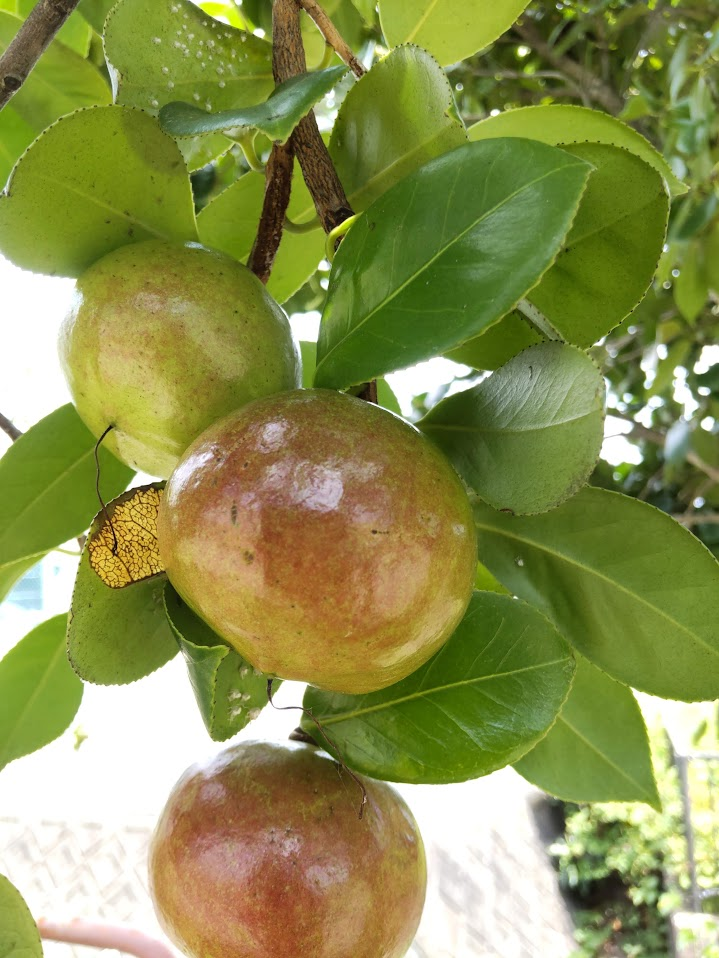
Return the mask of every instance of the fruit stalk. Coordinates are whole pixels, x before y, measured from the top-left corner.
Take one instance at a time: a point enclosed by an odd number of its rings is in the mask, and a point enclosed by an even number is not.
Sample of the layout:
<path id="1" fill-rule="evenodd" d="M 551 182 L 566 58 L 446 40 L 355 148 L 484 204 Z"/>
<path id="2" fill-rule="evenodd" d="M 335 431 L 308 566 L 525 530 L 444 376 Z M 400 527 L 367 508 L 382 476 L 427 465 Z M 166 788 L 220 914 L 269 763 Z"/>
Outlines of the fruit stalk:
<path id="1" fill-rule="evenodd" d="M 45 50 L 77 5 L 80 0 L 39 0 L 0 59 L 0 111 L 4 107 L 23 84 Z"/>
<path id="2" fill-rule="evenodd" d="M 93 923 L 77 919 L 67 923 L 63 923 L 40 919 L 37 924 L 42 939 L 105 949 L 115 949 L 138 958 L 174 958 L 174 953 L 163 943 L 135 929 L 124 927 Z"/>
<path id="3" fill-rule="evenodd" d="M 19 438 L 22 434 L 22 431 L 15 426 L 13 422 L 1 413 L 0 414 L 0 428 L 13 442 Z"/>

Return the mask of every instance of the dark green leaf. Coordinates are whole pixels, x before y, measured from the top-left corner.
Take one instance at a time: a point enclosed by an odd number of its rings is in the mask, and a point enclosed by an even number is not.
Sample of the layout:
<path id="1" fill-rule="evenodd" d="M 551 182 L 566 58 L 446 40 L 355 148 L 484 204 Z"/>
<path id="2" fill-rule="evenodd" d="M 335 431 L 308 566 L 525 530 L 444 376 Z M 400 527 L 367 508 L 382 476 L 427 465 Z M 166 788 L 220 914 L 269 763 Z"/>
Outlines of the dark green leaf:
<path id="1" fill-rule="evenodd" d="M 477 337 L 448 352 L 446 357 L 456 362 L 465 364 L 476 369 L 496 370 L 523 349 L 543 341 L 543 337 L 534 329 L 518 311 L 513 311 L 503 318 Z"/>
<path id="2" fill-rule="evenodd" d="M 477 503 L 475 511 L 479 540 L 479 558 L 511 591 L 543 611 L 578 651 L 618 681 L 658 696 L 689 701 L 719 698 L 719 563 L 699 540 L 667 515 L 644 502 L 607 490 L 586 487 L 556 510 L 541 516 L 512 517 Z"/>
<path id="3" fill-rule="evenodd" d="M 538 744 L 514 765 L 515 769 L 530 782 L 565 801 L 578 802 L 643 801 L 656 808 L 661 807 L 653 772 L 648 737 L 642 714 L 630 689 L 616 682 L 578 656 L 576 674 L 571 691 L 554 726 Z"/>
<path id="4" fill-rule="evenodd" d="M 590 170 L 588 165 L 564 152 L 537 142 L 506 139 L 466 145 L 435 159 L 391 188 L 349 230 L 334 261 L 318 345 L 316 385 L 343 388 L 444 352 L 474 336 L 508 312 L 535 283 L 553 261 L 570 226 Z"/>
<path id="5" fill-rule="evenodd" d="M 167 617 L 185 659 L 189 676 L 200 712 L 209 735 L 216 741 L 224 741 L 233 736 L 258 716 L 261 710 L 268 702 L 267 687 L 268 677 L 250 665 L 187 606 L 168 582 L 165 589 L 164 598 Z M 281 683 L 276 680 L 275 688 Z"/>
<path id="6" fill-rule="evenodd" d="M 669 204 L 663 181 L 659 173 L 644 161 L 627 150 L 605 144 L 572 144 L 564 148 L 595 167 L 562 251 L 540 282 L 528 295 L 530 302 L 539 309 L 565 340 L 584 347 L 591 345 L 620 323 L 642 299 L 654 276 L 665 238 Z"/>
<path id="7" fill-rule="evenodd" d="M 516 760 L 541 738 L 554 721 L 569 690 L 575 665 L 569 647 L 544 617 L 529 606 L 505 595 L 475 592 L 463 621 L 445 645 L 427 664 L 398 684 L 359 697 L 307 688 L 304 703 L 327 731 L 328 743 L 339 751 L 349 766 L 379 779 L 421 783 L 457 782 L 481 776 Z M 302 726 L 317 736 L 316 727 L 305 717 Z"/>
<path id="8" fill-rule="evenodd" d="M 78 710 L 82 696 L 82 684 L 68 663 L 65 646 L 67 615 L 58 615 L 36 627 L 0 660 L 0 770 L 13 760 L 36 750 L 51 742 L 65 731 Z"/>
<path id="9" fill-rule="evenodd" d="M 42 958 L 43 950 L 38 928 L 22 896 L 6 877 L 0 874 L 0 958 Z"/>
<path id="10" fill-rule="evenodd" d="M 98 508 L 94 451 L 96 441 L 70 403 L 53 412 L 32 427 L 9 447 L 0 460 L 0 572 L 20 560 L 35 559 L 82 533 L 88 528 Z M 118 495 L 132 479 L 134 472 L 101 447 L 99 452 L 101 495 L 106 500 Z"/>
<path id="11" fill-rule="evenodd" d="M 690 323 L 694 323 L 706 305 L 709 295 L 709 284 L 704 262 L 704 252 L 699 241 L 694 241 L 688 245 L 681 262 L 679 274 L 674 281 L 673 287 L 674 297 L 677 307 L 684 318 Z"/>
<path id="12" fill-rule="evenodd" d="M 580 143 L 604 143 L 624 148 L 638 156 L 660 173 L 666 182 L 672 197 L 686 193 L 688 188 L 674 174 L 669 164 L 650 142 L 629 126 L 605 112 L 575 105 L 557 104 L 547 104 L 504 111 L 479 122 L 470 128 L 468 132 L 471 141 L 489 138 L 511 136 L 534 139 L 553 145 Z"/>
<path id="13" fill-rule="evenodd" d="M 597 461 L 603 440 L 605 384 L 600 372 L 588 355 L 579 349 L 557 342 L 549 342 L 530 347 L 475 387 L 443 399 L 417 425 L 443 450 L 469 487 L 494 508 L 525 514 L 547 511 L 573 494 L 586 482 Z"/>
<path id="14" fill-rule="evenodd" d="M 316 365 L 316 352 L 317 344 L 312 342 L 300 341 L 303 375 L 303 388 L 311 387 Z M 401 407 L 394 392 L 385 379 L 379 378 L 377 382 L 377 394 L 378 404 L 400 416 L 402 415 Z"/>
<path id="15" fill-rule="evenodd" d="M 435 157 L 466 143 L 466 132 L 457 115 L 452 91 L 445 73 L 425 50 L 410 45 L 397 48 L 378 63 L 350 89 L 342 104 L 332 131 L 329 150 L 352 207 L 356 211 L 363 211 L 384 192 L 404 177 Z"/>
<path id="16" fill-rule="evenodd" d="M 79 564 L 72 600 L 67 632 L 68 655 L 75 671 L 86 681 L 102 685 L 127 684 L 148 675 L 169 661 L 179 651 L 166 617 L 163 602 L 166 575 L 160 574 L 121 588 L 109 588 L 90 567 L 88 550 L 86 545 Z M 90 538 L 105 520 L 101 513 L 91 527 Z"/>
<path id="17" fill-rule="evenodd" d="M 265 178 L 262 174 L 250 172 L 242 176 L 210 202 L 199 214 L 197 222 L 201 241 L 208 246 L 225 252 L 245 264 L 253 245 L 264 198 Z M 315 272 L 325 253 L 325 236 L 321 228 L 300 234 L 284 230 L 267 289 L 280 304 L 290 298 Z M 293 180 L 292 195 L 288 216 L 300 222 L 306 211 L 315 210 L 303 180 L 296 175 Z"/>
<path id="18" fill-rule="evenodd" d="M 181 156 L 173 140 L 160 130 L 157 121 L 143 112 L 113 105 L 75 112 L 59 120 L 35 141 L 18 163 L 9 182 L 7 195 L 0 196 L 0 252 L 21 268 L 39 272 L 76 277 L 103 255 L 128 243 L 157 238 L 183 242 L 197 238 L 190 181 Z M 98 150 L 98 143 L 108 144 L 108 149 Z"/>
<path id="19" fill-rule="evenodd" d="M 528 0 L 497 0 L 477 6 L 462 0 L 379 0 L 380 23 L 389 46 L 412 42 L 429 50 L 444 67 L 467 58 L 490 44 L 505 32 L 519 16 L 528 4 Z"/>
<path id="20" fill-rule="evenodd" d="M 162 107 L 159 116 L 163 129 L 173 137 L 200 136 L 220 132 L 237 137 L 246 131 L 257 130 L 276 142 L 285 143 L 298 123 L 336 84 L 347 71 L 345 67 L 331 67 L 317 72 L 298 75 L 277 86 L 268 99 L 260 104 L 209 113 L 204 109 L 182 102 L 171 102 Z"/>
<path id="21" fill-rule="evenodd" d="M 116 0 L 80 0 L 78 8 L 82 15 L 98 34 L 102 34 L 106 17 Z"/>

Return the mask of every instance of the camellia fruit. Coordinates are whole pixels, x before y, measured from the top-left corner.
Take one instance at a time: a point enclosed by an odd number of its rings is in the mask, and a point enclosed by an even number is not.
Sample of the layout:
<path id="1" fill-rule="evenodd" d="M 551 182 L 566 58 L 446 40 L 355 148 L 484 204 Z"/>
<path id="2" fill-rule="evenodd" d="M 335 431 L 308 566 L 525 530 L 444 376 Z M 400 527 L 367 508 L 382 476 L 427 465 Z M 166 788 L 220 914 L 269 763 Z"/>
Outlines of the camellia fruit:
<path id="1" fill-rule="evenodd" d="M 307 744 L 246 742 L 227 749 L 209 763 L 189 768 L 172 791 L 151 841 L 149 855 L 150 891 L 160 922 L 170 939 L 190 958 L 401 958 L 409 948 L 420 920 L 426 889 L 425 851 L 416 822 L 401 797 L 386 783 L 364 779 L 367 799 L 362 820 L 358 817 L 359 788 L 326 754 Z"/>
<path id="2" fill-rule="evenodd" d="M 299 361 L 286 316 L 251 271 L 231 257 L 193 243 L 181 244 L 153 240 L 125 246 L 101 258 L 79 278 L 71 307 L 61 327 L 59 349 L 61 363 L 80 417 L 97 438 L 112 424 L 104 443 L 126 464 L 155 476 L 167 477 L 188 445 L 211 423 L 251 400 L 299 385 Z"/>
<path id="3" fill-rule="evenodd" d="M 171 583 L 190 606 L 252 665 L 270 675 L 303 681 L 328 690 L 362 694 L 395 683 L 418 668 L 446 641 L 462 618 L 472 592 L 477 560 L 475 532 L 471 507 L 461 481 L 443 454 L 411 424 L 377 406 L 332 390 L 312 389 L 286 392 L 251 403 L 210 427 L 188 449 L 168 482 L 158 516 L 158 544 Z"/>

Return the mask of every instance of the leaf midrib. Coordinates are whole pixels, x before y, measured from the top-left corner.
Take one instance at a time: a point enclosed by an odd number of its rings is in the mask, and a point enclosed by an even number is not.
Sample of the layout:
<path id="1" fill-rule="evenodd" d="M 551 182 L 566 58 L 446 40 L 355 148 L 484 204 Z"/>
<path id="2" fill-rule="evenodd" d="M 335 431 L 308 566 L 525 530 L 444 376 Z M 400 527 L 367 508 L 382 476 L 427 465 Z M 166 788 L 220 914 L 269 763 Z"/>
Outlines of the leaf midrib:
<path id="1" fill-rule="evenodd" d="M 321 717 L 322 725 L 329 725 L 351 720 L 371 713 L 391 708 L 409 701 L 425 698 L 429 696 L 463 687 L 497 679 L 502 679 L 529 672 L 542 670 L 556 665 L 560 665 L 572 659 L 571 655 L 562 658 L 508 671 L 458 681 L 428 689 L 422 689 L 405 696 L 375 705 L 357 709 L 353 712 Z"/>
<path id="2" fill-rule="evenodd" d="M 424 425 L 418 424 L 423 432 L 434 431 L 445 431 L 485 435 L 522 434 L 536 432 L 541 432 L 570 423 L 580 422 L 601 412 L 601 408 L 597 407 L 581 415 L 553 421 L 544 425 L 531 424 L 524 428 L 512 427 L 502 427 L 490 428 L 482 426 L 464 426 L 456 424 L 430 423 Z"/>

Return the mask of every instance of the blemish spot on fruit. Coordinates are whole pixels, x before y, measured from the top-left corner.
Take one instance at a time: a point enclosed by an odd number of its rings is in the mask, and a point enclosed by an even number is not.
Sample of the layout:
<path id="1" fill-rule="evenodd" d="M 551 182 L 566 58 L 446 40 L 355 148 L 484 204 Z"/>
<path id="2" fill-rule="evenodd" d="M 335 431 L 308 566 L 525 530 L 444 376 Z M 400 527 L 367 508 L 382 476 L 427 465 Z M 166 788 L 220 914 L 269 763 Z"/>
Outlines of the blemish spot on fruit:
<path id="1" fill-rule="evenodd" d="M 243 558 L 247 564 L 252 564 L 254 560 L 254 553 L 248 549 L 243 552 Z"/>
<path id="2" fill-rule="evenodd" d="M 237 519 L 237 503 L 233 502 L 230 512 L 231 521 L 233 525 L 236 525 Z"/>

